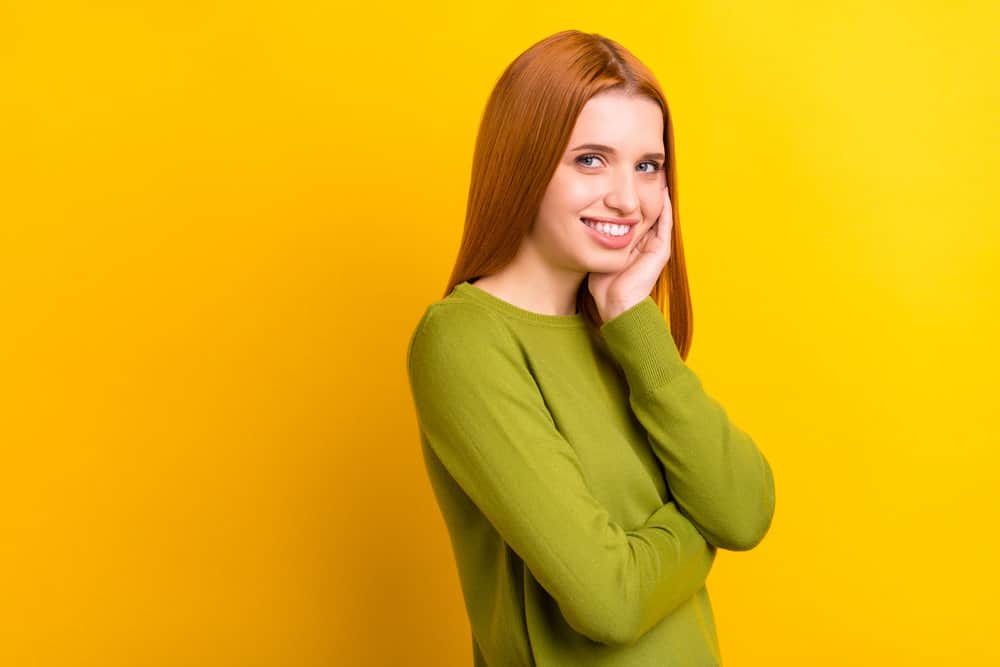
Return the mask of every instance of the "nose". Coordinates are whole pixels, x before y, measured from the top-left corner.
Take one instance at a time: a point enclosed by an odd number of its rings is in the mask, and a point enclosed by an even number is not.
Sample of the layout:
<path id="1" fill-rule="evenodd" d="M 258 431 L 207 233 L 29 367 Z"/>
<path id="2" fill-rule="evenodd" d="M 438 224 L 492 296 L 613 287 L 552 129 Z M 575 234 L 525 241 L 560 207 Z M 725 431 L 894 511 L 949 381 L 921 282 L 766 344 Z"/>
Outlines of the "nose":
<path id="1" fill-rule="evenodd" d="M 621 169 L 614 172 L 610 186 L 605 196 L 605 205 L 616 210 L 624 217 L 635 211 L 639 206 L 639 198 L 635 181 L 635 173 L 627 169 Z"/>

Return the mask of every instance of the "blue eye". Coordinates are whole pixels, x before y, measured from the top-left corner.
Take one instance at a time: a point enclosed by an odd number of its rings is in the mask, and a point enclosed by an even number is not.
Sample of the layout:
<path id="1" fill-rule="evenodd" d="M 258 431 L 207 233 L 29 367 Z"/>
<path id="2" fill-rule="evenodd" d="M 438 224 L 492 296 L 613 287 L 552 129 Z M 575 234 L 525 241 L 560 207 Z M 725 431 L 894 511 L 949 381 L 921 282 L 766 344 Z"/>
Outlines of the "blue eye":
<path id="1" fill-rule="evenodd" d="M 599 155 L 595 154 L 585 154 L 576 158 L 577 163 L 583 164 L 583 161 L 589 159 L 601 159 Z M 646 161 L 640 164 L 647 164 L 652 165 L 652 170 L 646 170 L 645 173 L 654 173 L 660 170 L 661 164 L 655 161 Z M 584 166 L 592 166 L 590 165 L 584 164 Z"/>

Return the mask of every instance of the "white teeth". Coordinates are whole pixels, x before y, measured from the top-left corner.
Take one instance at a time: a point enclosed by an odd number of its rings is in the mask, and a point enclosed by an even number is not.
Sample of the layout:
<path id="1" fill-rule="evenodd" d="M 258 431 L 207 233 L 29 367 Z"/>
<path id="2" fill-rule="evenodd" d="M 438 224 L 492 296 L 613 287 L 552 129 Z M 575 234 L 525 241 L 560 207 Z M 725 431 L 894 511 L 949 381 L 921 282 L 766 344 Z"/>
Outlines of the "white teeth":
<path id="1" fill-rule="evenodd" d="M 581 219 L 581 221 L 588 226 L 604 234 L 612 236 L 622 236 L 629 232 L 629 226 L 606 223 L 596 223 L 586 219 Z"/>

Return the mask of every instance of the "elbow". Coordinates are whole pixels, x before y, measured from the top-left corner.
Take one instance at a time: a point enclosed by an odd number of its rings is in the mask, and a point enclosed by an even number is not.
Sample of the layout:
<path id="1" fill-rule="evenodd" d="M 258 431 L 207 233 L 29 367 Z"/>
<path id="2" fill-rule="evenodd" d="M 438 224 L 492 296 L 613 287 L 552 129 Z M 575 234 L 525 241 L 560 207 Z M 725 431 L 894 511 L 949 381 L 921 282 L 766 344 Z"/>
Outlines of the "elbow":
<path id="1" fill-rule="evenodd" d="M 624 612 L 613 627 L 609 628 L 611 630 L 603 643 L 610 646 L 626 646 L 634 644 L 649 630 L 651 626 L 642 622 L 642 619 L 635 613 L 629 614 Z"/>
<path id="2" fill-rule="evenodd" d="M 623 609 L 607 620 L 595 640 L 603 644 L 614 647 L 623 647 L 635 644 L 657 623 L 657 619 L 644 615 L 642 609 L 636 607 Z"/>
<path id="3" fill-rule="evenodd" d="M 775 510 L 775 494 L 773 473 L 766 459 L 762 459 L 764 474 L 761 489 L 758 495 L 759 501 L 756 505 L 756 510 L 741 523 L 740 530 L 736 531 L 725 543 L 716 546 L 734 551 L 747 551 L 756 547 L 764 538 L 768 532 L 772 523 Z"/>
<path id="4" fill-rule="evenodd" d="M 595 640 L 608 646 L 617 647 L 629 646 L 637 642 L 648 628 L 641 624 L 637 614 L 623 609 L 612 618 L 607 619 L 600 632 Z"/>
<path id="5" fill-rule="evenodd" d="M 634 644 L 643 634 L 638 623 L 630 622 L 627 616 L 623 615 L 613 618 L 608 618 L 603 622 L 590 628 L 589 632 L 584 633 L 593 641 L 612 647 L 624 647 Z"/>
<path id="6" fill-rule="evenodd" d="M 689 598 L 681 592 L 682 586 L 671 586 L 678 592 L 669 594 L 669 599 L 660 599 L 658 606 L 653 606 L 653 601 L 640 601 L 622 593 L 620 582 L 609 579 L 603 596 L 599 582 L 593 582 L 577 599 L 582 602 L 572 610 L 564 610 L 563 616 L 576 632 L 595 642 L 612 647 L 625 647 L 635 644 L 662 618 Z M 714 561 L 714 549 L 710 558 Z"/>
<path id="7" fill-rule="evenodd" d="M 628 614 L 603 600 L 593 600 L 596 604 L 586 609 L 573 612 L 563 608 L 563 615 L 572 629 L 591 640 L 598 643 L 610 646 L 625 646 L 634 642 L 638 637 L 638 624 L 633 622 Z"/>
<path id="8" fill-rule="evenodd" d="M 762 527 L 751 531 L 749 530 L 729 536 L 727 539 L 721 540 L 717 547 L 732 551 L 748 551 L 760 544 L 768 531 L 769 526 Z"/>
<path id="9" fill-rule="evenodd" d="M 635 643 L 644 633 L 638 608 L 627 606 L 615 587 L 609 588 L 607 594 L 601 594 L 601 588 L 597 581 L 591 583 L 574 598 L 578 602 L 569 609 L 567 605 L 559 604 L 564 618 L 573 630 L 595 642 L 609 646 L 622 647 Z"/>
<path id="10" fill-rule="evenodd" d="M 738 528 L 719 540 L 716 544 L 719 548 L 735 551 L 748 551 L 759 545 L 769 531 L 773 520 L 774 512 L 773 494 L 768 502 L 763 504 L 759 510 L 754 514 L 754 518 L 744 521 Z"/>

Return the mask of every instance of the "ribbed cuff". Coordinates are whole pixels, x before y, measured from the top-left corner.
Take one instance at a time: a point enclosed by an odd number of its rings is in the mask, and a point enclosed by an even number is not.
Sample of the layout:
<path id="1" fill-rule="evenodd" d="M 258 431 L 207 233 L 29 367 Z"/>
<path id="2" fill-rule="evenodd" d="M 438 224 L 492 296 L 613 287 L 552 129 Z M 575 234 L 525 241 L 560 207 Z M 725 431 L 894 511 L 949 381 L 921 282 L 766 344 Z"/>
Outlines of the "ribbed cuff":
<path id="1" fill-rule="evenodd" d="M 649 390 L 666 384 L 687 368 L 678 352 L 664 315 L 650 295 L 600 326 L 600 332 L 610 351 L 622 367 L 631 390 Z"/>

